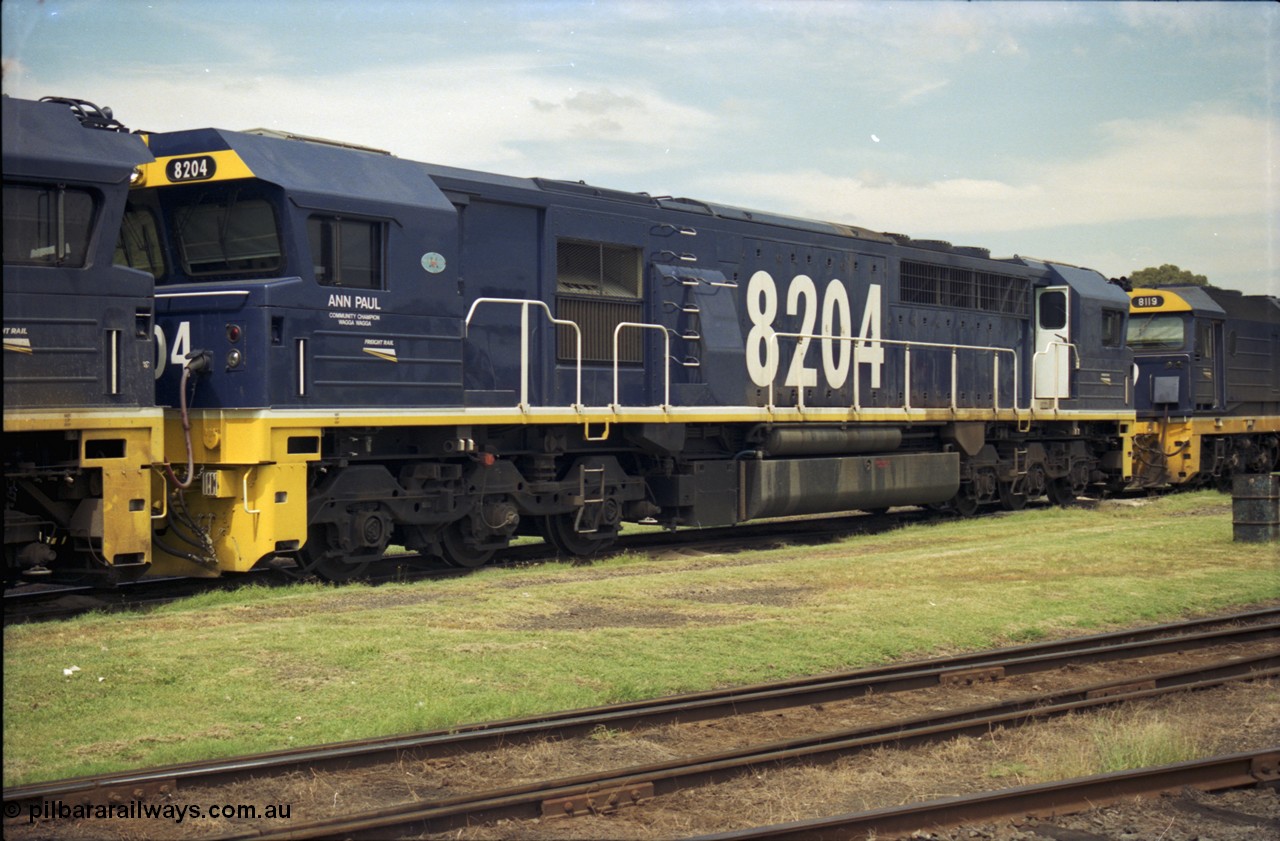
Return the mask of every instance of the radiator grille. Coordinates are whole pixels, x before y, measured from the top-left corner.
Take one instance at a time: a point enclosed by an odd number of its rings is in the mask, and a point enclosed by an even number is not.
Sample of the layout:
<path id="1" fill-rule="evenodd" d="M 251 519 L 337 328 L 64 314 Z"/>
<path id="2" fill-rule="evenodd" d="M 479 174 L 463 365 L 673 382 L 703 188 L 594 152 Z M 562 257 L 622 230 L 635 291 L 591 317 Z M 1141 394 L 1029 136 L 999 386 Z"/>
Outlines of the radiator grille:
<path id="1" fill-rule="evenodd" d="M 611 364 L 613 360 L 613 335 L 618 323 L 643 321 L 641 248 L 572 239 L 560 239 L 557 243 L 557 318 L 576 322 L 582 331 L 582 362 Z M 643 363 L 643 331 L 625 329 L 619 338 L 619 363 Z M 562 362 L 575 362 L 575 331 L 566 327 L 557 327 L 557 359 Z"/>
<path id="2" fill-rule="evenodd" d="M 582 330 L 582 362 L 587 363 L 613 363 L 613 337 L 616 326 L 623 322 L 642 322 L 643 304 L 638 302 L 557 296 L 557 318 L 574 321 Z M 623 330 L 619 340 L 619 363 L 643 363 L 643 330 Z M 570 327 L 558 326 L 557 331 L 557 360 L 564 362 L 575 362 L 575 333 Z"/>
<path id="3" fill-rule="evenodd" d="M 901 261 L 899 296 L 902 303 L 936 306 L 952 309 L 967 309 L 1029 318 L 1029 281 L 1025 278 L 995 273 L 976 271 L 967 268 L 905 261 Z"/>

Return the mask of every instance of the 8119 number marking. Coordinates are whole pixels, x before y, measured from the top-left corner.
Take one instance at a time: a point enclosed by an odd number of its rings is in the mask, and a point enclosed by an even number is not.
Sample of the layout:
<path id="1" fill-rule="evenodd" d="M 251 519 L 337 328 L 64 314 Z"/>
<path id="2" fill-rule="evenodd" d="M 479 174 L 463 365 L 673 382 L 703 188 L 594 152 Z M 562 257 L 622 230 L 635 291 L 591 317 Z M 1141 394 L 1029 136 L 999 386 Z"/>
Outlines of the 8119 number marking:
<path id="1" fill-rule="evenodd" d="M 212 156 L 203 155 L 194 157 L 172 159 L 166 166 L 166 174 L 170 182 L 183 182 L 207 180 L 213 177 L 216 172 L 216 163 Z"/>

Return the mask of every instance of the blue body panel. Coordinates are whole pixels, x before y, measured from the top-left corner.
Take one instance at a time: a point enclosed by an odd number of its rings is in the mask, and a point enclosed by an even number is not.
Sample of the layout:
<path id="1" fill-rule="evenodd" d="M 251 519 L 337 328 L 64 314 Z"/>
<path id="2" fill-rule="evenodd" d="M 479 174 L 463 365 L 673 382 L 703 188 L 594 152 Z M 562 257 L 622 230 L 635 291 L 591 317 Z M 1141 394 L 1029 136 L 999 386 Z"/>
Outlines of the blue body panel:
<path id="1" fill-rule="evenodd" d="M 69 409 L 77 407 L 136 407 L 154 405 L 152 314 L 153 276 L 112 263 L 130 176 L 136 166 L 152 159 L 143 141 L 134 135 L 83 126 L 65 103 L 18 100 L 6 97 L 3 106 L 3 167 L 6 190 L 16 187 L 57 188 L 88 195 L 94 204 L 89 238 L 79 257 L 63 262 L 32 260 L 31 255 L 16 252 L 25 246 L 25 222 L 10 220 L 6 222 L 4 277 L 4 399 L 6 412 L 19 409 Z"/>
<path id="2" fill-rule="evenodd" d="M 546 315 L 572 311 L 574 296 L 558 285 L 558 243 L 597 243 L 639 262 L 639 289 L 607 302 L 615 309 L 592 328 L 581 372 L 581 402 L 587 406 L 776 407 L 1006 408 L 1030 406 L 1033 290 L 1058 283 L 1074 289 L 1072 319 L 1092 320 L 1103 306 L 1124 310 L 1121 293 L 1094 272 L 1021 259 L 991 260 L 984 252 L 693 201 L 603 190 L 582 184 L 513 178 L 403 161 L 387 155 L 271 137 L 207 130 L 154 136 L 151 145 L 158 158 L 234 148 L 279 217 L 283 262 L 270 276 L 199 280 L 174 271 L 162 280 L 159 314 L 171 347 L 179 329 L 189 331 L 189 348 L 213 351 L 214 373 L 192 398 L 194 407 L 517 407 L 568 407 L 579 399 L 571 334 L 552 325 Z M 347 290 L 318 284 L 308 255 L 307 218 L 315 213 L 385 221 L 385 284 L 378 290 Z M 1123 409 L 1131 360 L 1125 348 L 1102 348 L 1086 327 L 1080 337 L 1080 390 L 1061 402 L 1060 408 Z M 926 295 L 900 287 L 903 261 L 944 277 Z M 976 290 L 960 303 L 947 284 L 968 289 L 994 283 L 1024 300 L 989 302 Z M 242 365 L 222 370 L 230 323 L 241 326 Z M 624 328 L 619 341 L 640 349 L 612 366 L 613 326 L 620 322 L 650 325 Z M 176 404 L 177 365 L 170 365 L 160 381 L 162 403 Z M 164 198 L 198 188 L 184 184 Z M 526 312 L 514 300 L 539 302 Z"/>

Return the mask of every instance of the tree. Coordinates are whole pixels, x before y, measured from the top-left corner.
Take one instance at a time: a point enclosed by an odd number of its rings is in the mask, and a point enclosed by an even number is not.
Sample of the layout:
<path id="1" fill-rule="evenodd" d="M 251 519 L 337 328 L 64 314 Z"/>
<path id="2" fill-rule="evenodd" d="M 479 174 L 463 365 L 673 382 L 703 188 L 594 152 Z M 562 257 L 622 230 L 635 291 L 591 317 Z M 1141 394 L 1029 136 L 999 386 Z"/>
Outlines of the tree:
<path id="1" fill-rule="evenodd" d="M 1211 286 L 1206 276 L 1197 274 L 1184 270 L 1173 264 L 1165 264 L 1158 267 L 1150 267 L 1137 270 L 1130 274 L 1129 279 L 1134 288 L 1154 288 L 1185 285 L 1204 286 Z"/>

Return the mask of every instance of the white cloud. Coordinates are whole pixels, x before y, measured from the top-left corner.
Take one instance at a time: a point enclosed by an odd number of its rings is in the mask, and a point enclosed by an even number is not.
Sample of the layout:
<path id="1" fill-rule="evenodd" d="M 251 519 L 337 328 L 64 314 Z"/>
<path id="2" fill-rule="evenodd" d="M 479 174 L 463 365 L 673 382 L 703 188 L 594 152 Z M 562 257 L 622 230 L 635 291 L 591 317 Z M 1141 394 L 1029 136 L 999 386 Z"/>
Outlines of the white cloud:
<path id="1" fill-rule="evenodd" d="M 1021 173 L 1008 181 L 959 177 L 916 183 L 869 175 L 850 177 L 811 169 L 748 175 L 739 173 L 703 178 L 704 188 L 713 196 L 783 211 L 872 227 L 886 227 L 910 233 L 942 230 L 968 232 L 1022 230 L 1145 219 L 1206 218 L 1275 213 L 1280 191 L 1268 150 L 1280 149 L 1280 133 L 1275 122 L 1235 113 L 1199 112 L 1171 120 L 1116 120 L 1098 127 L 1104 138 L 1101 151 L 1091 158 L 1075 161 L 1025 162 L 1015 167 Z"/>
<path id="2" fill-rule="evenodd" d="M 681 103 L 639 81 L 616 81 L 581 87 L 574 78 L 537 70 L 535 61 L 509 57 L 502 68 L 486 63 L 368 69 L 336 77 L 319 79 L 259 73 L 175 74 L 172 68 L 99 79 L 93 91 L 78 94 L 113 107 L 118 117 L 132 128 L 165 131 L 205 126 L 233 129 L 267 127 L 354 142 L 388 150 L 402 158 L 522 175 L 559 173 L 566 177 L 579 172 L 622 173 L 660 166 L 667 149 L 687 154 L 715 121 L 709 113 Z M 17 96 L 38 97 L 30 85 L 15 84 L 9 91 Z"/>
<path id="3" fill-rule="evenodd" d="M 923 97 L 944 89 L 951 84 L 951 80 L 946 79 L 929 82 L 924 82 L 917 86 L 901 94 L 898 98 L 899 104 L 905 105 Z"/>

